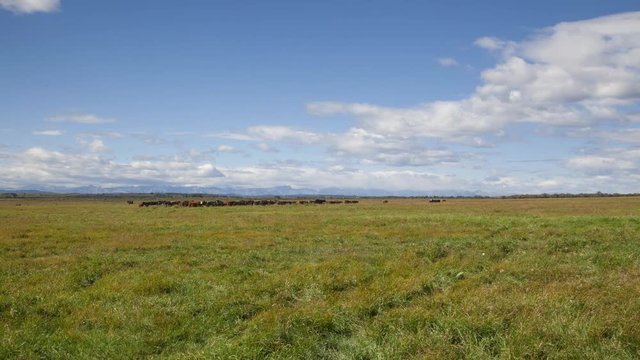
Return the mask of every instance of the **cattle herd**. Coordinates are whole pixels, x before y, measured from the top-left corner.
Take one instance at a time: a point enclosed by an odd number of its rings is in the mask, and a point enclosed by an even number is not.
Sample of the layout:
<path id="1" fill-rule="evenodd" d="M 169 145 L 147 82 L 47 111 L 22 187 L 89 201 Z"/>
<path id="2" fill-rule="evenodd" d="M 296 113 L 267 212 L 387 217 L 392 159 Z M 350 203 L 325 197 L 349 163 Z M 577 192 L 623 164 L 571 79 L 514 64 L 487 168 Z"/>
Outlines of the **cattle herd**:
<path id="1" fill-rule="evenodd" d="M 206 201 L 202 200 L 198 201 L 193 200 L 175 201 L 164 200 L 152 201 L 143 201 L 139 203 L 139 207 L 160 206 L 193 207 L 209 207 L 232 206 L 256 206 L 279 205 L 310 204 L 357 204 L 359 200 L 327 200 L 323 199 L 307 200 L 289 200 L 255 199 L 243 199 L 239 200 L 232 200 L 226 201 L 218 200 Z M 133 204 L 133 201 L 127 201 L 128 204 Z"/>

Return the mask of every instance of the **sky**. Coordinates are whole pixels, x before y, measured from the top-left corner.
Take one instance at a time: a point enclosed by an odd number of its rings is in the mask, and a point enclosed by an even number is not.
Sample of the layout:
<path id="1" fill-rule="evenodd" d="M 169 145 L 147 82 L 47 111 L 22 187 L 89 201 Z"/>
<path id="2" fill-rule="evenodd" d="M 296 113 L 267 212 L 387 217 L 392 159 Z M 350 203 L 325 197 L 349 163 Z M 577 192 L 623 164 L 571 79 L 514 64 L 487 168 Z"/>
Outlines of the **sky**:
<path id="1" fill-rule="evenodd" d="M 0 0 L 0 189 L 71 189 L 88 185 L 102 188 L 172 186 L 199 188 L 266 188 L 285 185 L 296 189 L 379 189 L 391 192 L 465 191 L 493 195 L 524 193 L 640 192 L 640 3 L 634 1 L 427 1 L 407 0 L 297 1 L 37 0 Z"/>

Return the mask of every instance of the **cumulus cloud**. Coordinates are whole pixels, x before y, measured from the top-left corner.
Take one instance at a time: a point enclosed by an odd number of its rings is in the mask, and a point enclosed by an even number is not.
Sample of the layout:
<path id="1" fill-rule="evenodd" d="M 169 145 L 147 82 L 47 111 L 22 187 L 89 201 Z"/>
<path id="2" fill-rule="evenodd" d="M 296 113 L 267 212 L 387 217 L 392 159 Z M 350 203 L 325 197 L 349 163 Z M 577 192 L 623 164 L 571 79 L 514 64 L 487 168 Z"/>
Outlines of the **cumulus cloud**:
<path id="1" fill-rule="evenodd" d="M 77 137 L 77 142 L 84 147 L 90 151 L 94 153 L 98 153 L 103 152 L 109 150 L 102 139 L 98 136 L 94 136 L 88 140 L 86 136 L 81 135 Z"/>
<path id="2" fill-rule="evenodd" d="M 328 136 L 326 141 L 330 144 L 330 150 L 334 155 L 350 157 L 357 159 L 366 164 L 375 163 L 397 166 L 421 166 L 434 165 L 446 163 L 454 163 L 459 161 L 460 156 L 447 149 L 436 149 L 426 147 L 419 142 L 408 139 L 392 138 L 382 135 L 368 132 L 367 130 L 359 128 L 353 128 L 343 134 L 335 134 Z"/>
<path id="3" fill-rule="evenodd" d="M 257 142 L 254 147 L 264 152 L 279 152 L 268 142 L 278 142 L 299 145 L 320 145 L 326 147 L 333 156 L 352 158 L 364 164 L 382 164 L 394 166 L 423 166 L 459 162 L 460 155 L 455 154 L 451 151 L 441 148 L 431 148 L 412 138 L 388 136 L 361 128 L 351 128 L 343 133 L 320 133 L 305 131 L 283 126 L 254 126 L 241 133 L 224 133 L 217 136 L 229 139 L 251 141 Z"/>
<path id="4" fill-rule="evenodd" d="M 63 115 L 56 115 L 48 118 L 45 120 L 52 122 L 66 122 L 86 124 L 98 124 L 111 123 L 115 122 L 115 119 L 109 118 L 100 117 L 96 115 L 92 114 L 65 114 Z"/>
<path id="5" fill-rule="evenodd" d="M 519 43 L 486 37 L 477 40 L 476 45 L 486 49 L 501 51 L 501 59 L 497 65 L 482 72 L 482 82 L 469 97 L 456 101 L 435 101 L 408 108 L 394 108 L 361 103 L 319 102 L 308 104 L 307 109 L 312 115 L 325 116 L 340 114 L 350 115 L 358 120 L 358 126 L 376 134 L 410 137 L 434 137 L 445 140 L 452 140 L 460 137 L 479 136 L 500 130 L 513 123 L 535 123 L 555 126 L 582 125 L 605 121 L 634 121 L 637 115 L 624 112 L 624 107 L 638 103 L 640 96 L 640 11 L 582 21 L 562 23 L 536 33 L 533 37 Z"/>
<path id="6" fill-rule="evenodd" d="M 87 145 L 89 149 L 93 152 L 102 152 L 106 150 L 107 150 L 107 148 L 103 141 L 100 139 L 94 139 L 94 140 L 88 143 Z"/>
<path id="7" fill-rule="evenodd" d="M 33 131 L 32 133 L 33 135 L 46 136 L 59 136 L 63 134 L 64 132 L 60 130 L 43 130 L 41 131 Z"/>
<path id="8" fill-rule="evenodd" d="M 505 174 L 492 176 L 479 180 L 450 173 L 438 173 L 424 170 L 351 168 L 340 164 L 287 162 L 255 165 L 244 165 L 217 167 L 209 160 L 196 154 L 141 158 L 128 161 L 118 161 L 98 152 L 81 152 L 57 151 L 39 147 L 32 147 L 24 151 L 14 153 L 4 152 L 0 158 L 3 170 L 0 174 L 0 185 L 4 188 L 47 187 L 68 188 L 82 186 L 100 185 L 106 188 L 121 186 L 160 186 L 235 187 L 269 187 L 287 185 L 296 188 L 320 189 L 335 187 L 338 183 L 340 188 L 358 191 L 365 189 L 381 189 L 394 193 L 401 193 L 405 191 L 429 193 L 435 191 L 467 189 L 489 194 L 503 194 L 528 192 L 603 191 L 636 192 L 640 175 L 627 163 L 612 164 L 608 162 L 620 154 L 613 150 L 608 153 L 608 159 L 582 158 L 572 162 L 578 171 L 570 176 L 560 176 L 549 178 L 541 174 Z M 591 172 L 585 175 L 579 174 L 594 164 L 608 166 L 608 172 Z M 628 161 L 638 161 L 640 154 L 629 151 L 624 154 Z M 610 169 L 623 172 L 627 176 L 621 176 Z"/>
<path id="9" fill-rule="evenodd" d="M 476 99 L 470 99 L 462 101 L 441 101 L 429 103 L 412 108 L 394 108 L 384 107 L 367 104 L 349 104 L 333 102 L 317 102 L 308 104 L 307 109 L 311 114 L 321 116 L 340 114 L 354 115 L 359 121 L 359 127 L 376 134 L 388 136 L 438 138 L 449 139 L 497 130 L 507 123 L 505 116 L 500 114 L 509 111 L 499 102 L 494 100 L 487 102 Z"/>
<path id="10" fill-rule="evenodd" d="M 393 190 L 450 188 L 454 185 L 464 185 L 465 181 L 454 176 L 417 171 L 367 171 L 356 169 L 349 169 L 342 166 L 321 167 L 307 166 L 296 163 L 285 163 L 217 168 L 211 162 L 195 163 L 186 159 L 143 159 L 126 162 L 119 162 L 96 153 L 70 153 L 51 150 L 40 147 L 32 147 L 21 153 L 13 154 L 11 161 L 5 162 L 0 177 L 0 183 L 8 187 L 33 183 L 35 178 L 43 184 L 70 187 L 100 184 L 107 187 L 112 186 L 160 184 L 187 186 L 269 187 L 287 184 L 299 188 L 322 188 L 334 186 L 340 183 L 343 188 L 363 189 L 372 188 Z"/>
<path id="11" fill-rule="evenodd" d="M 210 162 L 195 163 L 191 161 L 176 159 L 155 159 L 121 162 L 105 157 L 99 153 L 76 153 L 55 151 L 39 147 L 32 147 L 22 152 L 10 154 L 8 158 L 3 161 L 3 171 L 0 175 L 0 183 L 5 187 L 20 187 L 29 184 L 68 187 L 93 185 L 114 186 L 164 184 L 187 186 L 207 185 L 212 184 L 211 179 L 225 176 Z"/>
<path id="12" fill-rule="evenodd" d="M 10 11 L 17 13 L 27 13 L 44 12 L 50 12 L 54 11 L 58 9 L 60 4 L 60 0 L 0 0 L 0 6 Z"/>

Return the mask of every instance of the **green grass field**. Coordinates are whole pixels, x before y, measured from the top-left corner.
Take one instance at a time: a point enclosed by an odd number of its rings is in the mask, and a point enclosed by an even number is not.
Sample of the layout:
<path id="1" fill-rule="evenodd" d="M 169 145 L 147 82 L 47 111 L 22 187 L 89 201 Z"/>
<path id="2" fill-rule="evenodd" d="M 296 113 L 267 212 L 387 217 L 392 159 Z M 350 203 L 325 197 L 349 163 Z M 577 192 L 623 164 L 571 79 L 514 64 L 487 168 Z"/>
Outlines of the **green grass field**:
<path id="1" fill-rule="evenodd" d="M 635 359 L 640 357 L 640 198 L 599 198 L 503 200 L 453 200 L 433 205 L 421 200 L 365 200 L 355 205 L 312 205 L 206 208 L 141 208 L 125 204 L 125 200 L 40 199 L 0 200 L 0 359 L 40 358 L 299 359 L 417 359 L 424 358 Z"/>

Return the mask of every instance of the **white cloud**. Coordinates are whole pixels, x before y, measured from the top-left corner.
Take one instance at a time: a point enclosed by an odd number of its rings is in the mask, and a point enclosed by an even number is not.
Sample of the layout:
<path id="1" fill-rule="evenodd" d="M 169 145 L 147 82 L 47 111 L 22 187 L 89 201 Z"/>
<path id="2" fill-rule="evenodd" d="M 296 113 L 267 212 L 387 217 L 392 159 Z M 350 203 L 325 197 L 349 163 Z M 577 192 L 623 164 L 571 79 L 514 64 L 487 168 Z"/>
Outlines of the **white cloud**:
<path id="1" fill-rule="evenodd" d="M 474 41 L 474 45 L 484 49 L 491 50 L 501 50 L 513 47 L 516 43 L 502 40 L 498 38 L 485 36 L 477 39 Z"/>
<path id="2" fill-rule="evenodd" d="M 181 186 L 258 187 L 267 187 L 289 185 L 298 188 L 307 188 L 318 189 L 339 186 L 343 188 L 360 190 L 365 189 L 384 189 L 389 191 L 449 189 L 468 186 L 466 180 L 450 175 L 436 174 L 422 171 L 394 170 L 368 171 L 337 166 L 311 166 L 293 162 L 229 167 L 217 167 L 209 161 L 198 162 L 178 157 L 164 159 L 160 158 L 119 162 L 103 156 L 99 153 L 73 153 L 54 151 L 39 147 L 33 147 L 23 152 L 12 154 L 10 158 L 3 160 L 3 170 L 0 174 L 0 183 L 3 187 L 8 188 L 33 184 L 68 187 L 94 185 L 111 186 L 163 184 Z"/>
<path id="3" fill-rule="evenodd" d="M 307 166 L 296 164 L 279 163 L 270 165 L 219 168 L 226 177 L 213 180 L 218 185 L 228 185 L 246 187 L 271 187 L 286 184 L 296 188 L 304 188 L 319 189 L 336 187 L 337 183 L 340 188 L 357 190 L 370 189 L 380 189 L 397 193 L 405 191 L 420 192 L 427 194 L 439 191 L 447 191 L 459 189 L 471 189 L 488 194 L 538 193 L 549 192 L 594 192 L 598 191 L 615 192 L 630 192 L 637 191 L 638 176 L 621 179 L 598 175 L 592 176 L 557 177 L 551 178 L 527 175 L 500 175 L 481 180 L 476 180 L 451 174 L 441 174 L 427 171 L 405 170 L 369 170 L 345 168 L 344 166 Z"/>
<path id="4" fill-rule="evenodd" d="M 437 59 L 439 64 L 444 67 L 452 67 L 457 66 L 459 65 L 458 61 L 453 58 L 447 57 L 443 58 L 441 58 Z"/>
<path id="5" fill-rule="evenodd" d="M 557 187 L 561 185 L 563 183 L 557 179 L 546 179 L 537 182 L 536 185 L 538 188 L 547 189 L 552 189 Z"/>
<path id="6" fill-rule="evenodd" d="M 608 172 L 616 170 L 626 170 L 635 168 L 633 162 L 628 160 L 602 156 L 581 156 L 573 158 L 568 161 L 569 166 L 588 172 Z"/>
<path id="7" fill-rule="evenodd" d="M 217 147 L 216 151 L 220 153 L 230 153 L 238 151 L 233 147 L 228 145 L 222 144 Z"/>
<path id="8" fill-rule="evenodd" d="M 2 7 L 16 13 L 23 13 L 46 12 L 50 12 L 54 11 L 58 9 L 60 4 L 60 0 L 0 0 L 0 7 Z"/>
<path id="9" fill-rule="evenodd" d="M 640 144 L 640 128 L 630 128 L 626 129 L 607 132 L 603 132 L 598 135 L 608 140 L 613 141 L 619 142 Z"/>
<path id="10" fill-rule="evenodd" d="M 363 128 L 351 128 L 343 133 L 318 133 L 300 130 L 283 126 L 256 126 L 248 128 L 245 133 L 224 133 L 222 137 L 258 142 L 255 147 L 264 152 L 279 152 L 269 142 L 280 142 L 298 145 L 317 145 L 326 146 L 331 154 L 341 157 L 353 158 L 365 164 L 383 164 L 395 166 L 422 166 L 458 162 L 461 157 L 446 149 L 435 149 L 427 147 L 414 138 L 382 135 L 378 132 L 372 132 Z M 476 146 L 487 146 L 481 139 L 466 139 L 459 138 L 459 143 L 463 140 Z"/>
<path id="11" fill-rule="evenodd" d="M 41 131 L 34 131 L 33 133 L 34 135 L 45 136 L 59 136 L 63 134 L 64 132 L 60 130 L 43 130 Z"/>
<path id="12" fill-rule="evenodd" d="M 500 188 L 507 188 L 505 189 L 513 188 L 520 185 L 519 180 L 513 177 L 509 176 L 493 176 L 484 179 L 485 183 Z"/>
<path id="13" fill-rule="evenodd" d="M 108 148 L 100 137 L 96 136 L 89 140 L 87 140 L 84 136 L 80 135 L 77 139 L 77 142 L 81 145 L 85 147 L 90 151 L 94 153 L 107 152 Z"/>
<path id="14" fill-rule="evenodd" d="M 122 132 L 112 131 L 109 131 L 105 132 L 94 132 L 86 134 L 87 135 L 98 137 L 117 138 L 123 138 L 128 135 L 127 134 Z"/>
<path id="15" fill-rule="evenodd" d="M 374 134 L 402 137 L 432 137 L 450 141 L 463 137 L 475 137 L 502 130 L 509 124 L 526 122 L 558 126 L 587 124 L 606 121 L 634 121 L 637 116 L 621 111 L 621 107 L 636 104 L 640 98 L 640 11 L 569 23 L 562 23 L 537 33 L 534 37 L 518 43 L 485 37 L 477 40 L 475 44 L 486 49 L 501 50 L 502 58 L 496 66 L 482 72 L 483 83 L 467 98 L 457 101 L 435 101 L 408 108 L 395 108 L 359 103 L 319 102 L 308 104 L 308 110 L 312 115 L 323 116 L 341 114 L 351 115 L 358 120 L 358 126 Z"/>
<path id="16" fill-rule="evenodd" d="M 601 140 L 607 143 L 617 143 L 636 144 L 640 144 L 640 128 L 624 128 L 612 130 L 603 130 L 586 127 L 587 128 L 582 128 L 569 132 L 569 135 L 576 137 L 589 137 Z"/>
<path id="17" fill-rule="evenodd" d="M 224 179 L 218 179 L 220 183 L 251 187 L 271 187 L 287 184 L 296 188 L 306 188 L 319 189 L 338 186 L 342 188 L 358 190 L 367 189 L 383 189 L 389 191 L 403 191 L 407 190 L 420 191 L 431 191 L 441 189 L 451 189 L 456 187 L 464 187 L 469 184 L 464 180 L 450 175 L 436 174 L 422 171 L 394 170 L 367 171 L 355 169 L 346 169 L 340 166 L 326 167 L 320 167 L 302 166 L 298 164 L 284 164 L 241 167 L 235 168 L 219 168 L 226 175 Z"/>
<path id="18" fill-rule="evenodd" d="M 595 175 L 613 175 L 617 176 L 640 175 L 640 149 L 626 149 L 617 148 L 613 149 L 604 149 L 596 153 L 592 154 L 577 156 L 567 160 L 567 164 L 570 168 L 581 171 L 586 174 Z"/>
<path id="19" fill-rule="evenodd" d="M 248 128 L 243 132 L 212 132 L 207 134 L 206 136 L 232 140 L 249 141 L 280 141 L 309 144 L 318 142 L 322 140 L 322 135 L 312 132 L 295 129 L 285 126 L 274 126 L 263 125 L 259 126 L 253 126 Z"/>
<path id="20" fill-rule="evenodd" d="M 365 189 L 380 189 L 397 193 L 405 191 L 430 193 L 443 190 L 467 189 L 492 194 L 551 192 L 580 192 L 585 191 L 636 192 L 640 174 L 624 162 L 613 166 L 607 162 L 621 155 L 636 163 L 640 158 L 640 151 L 609 150 L 607 160 L 579 159 L 574 161 L 579 170 L 570 176 L 545 177 L 539 174 L 505 174 L 488 177 L 482 180 L 451 174 L 442 174 L 421 170 L 360 169 L 347 167 L 342 164 L 285 162 L 270 164 L 216 167 L 210 160 L 179 156 L 158 157 L 128 161 L 118 161 L 95 152 L 77 153 L 56 151 L 38 147 L 32 147 L 23 152 L 7 153 L 0 157 L 3 170 L 0 174 L 0 188 L 46 187 L 69 187 L 99 185 L 106 187 L 144 185 L 170 186 L 267 187 L 287 185 L 297 188 L 319 189 L 337 187 L 359 191 Z M 593 172 L 582 176 L 583 165 L 594 162 L 608 165 L 608 172 Z"/>
<path id="21" fill-rule="evenodd" d="M 62 115 L 58 115 L 47 118 L 46 120 L 52 122 L 67 122 L 87 124 L 98 124 L 111 123 L 115 122 L 115 119 L 100 117 L 96 115 L 90 114 L 66 114 Z"/>
<path id="22" fill-rule="evenodd" d="M 311 114 L 318 115 L 347 114 L 355 116 L 359 121 L 359 127 L 373 133 L 388 136 L 434 138 L 450 139 L 498 130 L 507 123 L 506 114 L 511 111 L 503 104 L 497 100 L 485 101 L 475 98 L 461 101 L 441 101 L 429 103 L 412 108 L 393 108 L 364 104 L 348 104 L 332 102 L 319 102 L 308 104 L 307 108 Z"/>
<path id="23" fill-rule="evenodd" d="M 107 150 L 107 148 L 103 141 L 100 139 L 94 139 L 94 140 L 87 144 L 90 150 L 94 152 L 101 152 Z"/>
<path id="24" fill-rule="evenodd" d="M 225 139 L 231 140 L 248 141 L 252 141 L 256 140 L 255 138 L 247 134 L 243 133 L 231 132 L 226 131 L 224 132 L 210 132 L 203 136 L 208 137 L 209 137 Z"/>
<path id="25" fill-rule="evenodd" d="M 247 134 L 254 139 L 258 139 L 274 141 L 289 141 L 301 143 L 314 143 L 321 140 L 322 136 L 312 132 L 293 129 L 285 126 L 255 126 L 247 128 Z"/>
<path id="26" fill-rule="evenodd" d="M 625 193 L 638 192 L 638 183 L 640 183 L 640 149 L 636 148 L 606 148 L 584 155 L 576 156 L 567 160 L 566 164 L 573 172 L 571 177 L 575 179 L 584 179 L 583 184 L 580 191 L 600 191 Z"/>
<path id="27" fill-rule="evenodd" d="M 209 162 L 195 163 L 191 161 L 162 159 L 152 160 L 140 160 L 125 162 L 119 162 L 96 153 L 74 153 L 54 151 L 39 147 L 32 147 L 23 152 L 11 154 L 9 158 L 4 160 L 3 170 L 0 174 L 0 184 L 5 187 L 22 187 L 26 185 L 53 186 L 67 187 L 92 185 L 113 186 L 163 184 L 171 184 L 183 186 L 191 186 L 212 184 L 211 179 L 225 176 Z"/>
<path id="28" fill-rule="evenodd" d="M 30 159 L 37 161 L 44 161 L 59 160 L 64 158 L 65 156 L 64 154 L 59 152 L 46 150 L 40 147 L 32 147 L 24 152 L 25 158 Z"/>
<path id="29" fill-rule="evenodd" d="M 343 134 L 336 134 L 328 136 L 326 140 L 330 147 L 330 151 L 336 155 L 355 158 L 366 164 L 377 163 L 395 166 L 420 166 L 433 165 L 447 163 L 454 163 L 459 161 L 459 155 L 453 153 L 452 151 L 444 149 L 431 149 L 424 146 L 421 143 L 407 139 L 387 137 L 379 134 L 371 133 L 361 128 L 353 128 Z"/>

